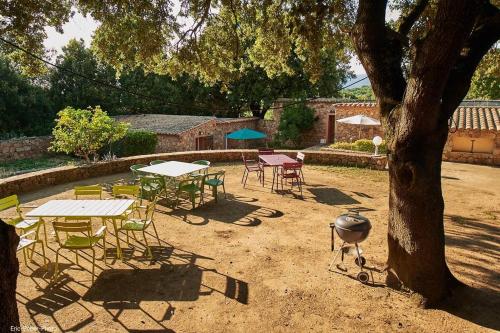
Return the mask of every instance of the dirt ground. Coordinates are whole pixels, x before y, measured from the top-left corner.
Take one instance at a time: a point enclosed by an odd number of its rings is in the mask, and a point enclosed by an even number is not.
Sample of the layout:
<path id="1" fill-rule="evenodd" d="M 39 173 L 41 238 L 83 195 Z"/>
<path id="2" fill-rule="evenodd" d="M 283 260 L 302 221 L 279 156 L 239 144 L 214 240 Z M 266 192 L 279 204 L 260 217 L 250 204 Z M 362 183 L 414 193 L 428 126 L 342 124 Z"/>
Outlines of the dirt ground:
<path id="1" fill-rule="evenodd" d="M 447 260 L 455 275 L 469 286 L 456 293 L 451 300 L 438 309 L 424 310 L 413 307 L 409 295 L 384 287 L 384 274 L 376 272 L 383 267 L 387 252 L 386 244 L 388 181 L 386 172 L 352 168 L 308 166 L 305 171 L 306 183 L 303 200 L 290 193 L 283 195 L 270 192 L 270 182 L 263 189 L 252 174 L 245 190 L 240 183 L 242 165 L 222 165 L 226 169 L 227 199 L 222 196 L 217 204 L 208 195 L 205 205 L 192 210 L 188 204 L 174 210 L 160 204 L 155 219 L 161 241 L 160 245 L 151 231 L 147 236 L 153 247 L 154 260 L 147 259 L 141 235 L 125 250 L 125 261 L 115 260 L 115 237 L 108 234 L 107 264 L 97 260 L 96 282 L 91 282 L 89 254 L 81 254 L 79 267 L 72 252 L 63 252 L 62 272 L 56 284 L 49 286 L 57 246 L 50 226 L 48 255 L 51 261 L 47 270 L 38 254 L 28 267 L 22 261 L 17 293 L 22 325 L 31 330 L 35 326 L 45 331 L 124 332 L 307 332 L 357 331 L 462 332 L 496 331 L 500 329 L 500 277 L 498 264 L 500 256 L 500 168 L 443 163 L 443 184 L 445 200 Z M 346 273 L 327 271 L 331 259 L 329 222 L 352 206 L 362 208 L 373 225 L 372 232 L 362 247 L 374 280 L 374 284 L 364 285 L 354 279 L 358 271 L 351 256 L 345 259 Z M 72 198 L 72 183 L 21 196 L 22 202 L 40 204 L 52 199 Z M 108 184 L 128 178 L 128 173 L 83 181 L 77 184 Z M 120 235 L 122 247 L 126 247 L 124 235 Z"/>

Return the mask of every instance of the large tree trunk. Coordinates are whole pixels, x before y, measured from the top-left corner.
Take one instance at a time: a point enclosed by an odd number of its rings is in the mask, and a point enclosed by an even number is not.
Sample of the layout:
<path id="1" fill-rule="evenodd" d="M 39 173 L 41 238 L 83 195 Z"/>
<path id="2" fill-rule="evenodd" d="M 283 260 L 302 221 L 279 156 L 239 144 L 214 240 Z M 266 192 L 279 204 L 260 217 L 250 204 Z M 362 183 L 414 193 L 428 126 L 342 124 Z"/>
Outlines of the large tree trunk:
<path id="1" fill-rule="evenodd" d="M 389 251 L 387 284 L 393 286 L 403 283 L 405 287 L 416 293 L 416 299 L 420 305 L 434 304 L 445 297 L 449 292 L 455 281 L 446 264 L 443 216 L 444 204 L 441 188 L 441 169 L 442 153 L 447 137 L 448 129 L 445 122 L 435 130 L 430 125 L 423 128 L 408 123 L 405 127 L 414 133 L 397 131 L 389 138 L 391 151 L 389 158 L 390 189 L 389 203 L 388 247 Z M 402 110 L 398 113 L 404 114 L 406 110 Z M 434 108 L 429 106 L 429 110 Z"/>
<path id="2" fill-rule="evenodd" d="M 482 57 L 497 40 L 500 34 L 500 10 L 485 0 L 441 0 L 436 3 L 428 22 L 426 31 L 416 39 L 409 33 L 430 2 L 426 0 L 415 1 L 413 7 L 401 18 L 399 27 L 396 31 L 385 23 L 387 0 L 360 0 L 356 21 L 352 33 L 356 51 L 369 77 L 378 102 L 388 144 L 390 180 L 387 279 L 388 285 L 401 285 L 415 292 L 421 305 L 431 305 L 441 301 L 458 282 L 446 266 L 443 216 L 444 204 L 441 188 L 441 171 L 442 153 L 448 134 L 448 120 L 467 92 L 474 71 Z M 408 48 L 409 71 L 403 76 L 402 67 L 404 48 Z"/>
<path id="3" fill-rule="evenodd" d="M 19 242 L 19 238 L 15 231 L 15 228 L 5 223 L 0 218 L 0 332 L 11 332 L 11 327 L 20 327 L 20 323 L 17 306 L 16 295 L 16 290 L 17 278 L 19 270 L 19 264 L 16 255 L 16 250 Z"/>

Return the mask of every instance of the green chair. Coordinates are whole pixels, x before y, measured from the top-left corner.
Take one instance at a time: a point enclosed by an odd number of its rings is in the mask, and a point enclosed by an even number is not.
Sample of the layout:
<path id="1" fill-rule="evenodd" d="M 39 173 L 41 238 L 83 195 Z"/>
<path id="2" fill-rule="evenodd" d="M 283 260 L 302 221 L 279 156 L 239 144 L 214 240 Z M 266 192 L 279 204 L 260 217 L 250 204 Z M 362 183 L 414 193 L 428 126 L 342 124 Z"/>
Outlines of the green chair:
<path id="1" fill-rule="evenodd" d="M 83 196 L 84 197 L 88 197 L 90 196 L 95 197 L 99 197 L 99 199 L 102 199 L 102 193 L 103 191 L 101 186 L 99 185 L 92 185 L 90 186 L 76 186 L 74 187 L 74 191 L 75 199 L 78 199 L 77 200 Z"/>
<path id="2" fill-rule="evenodd" d="M 203 165 L 209 167 L 211 163 L 210 161 L 206 160 L 199 160 L 192 162 L 192 164 Z M 196 176 L 202 174 L 207 174 L 208 172 L 208 168 L 204 168 L 206 169 L 200 170 L 201 171 L 191 173 L 191 176 Z"/>
<path id="3" fill-rule="evenodd" d="M 11 225 L 20 230 L 21 235 L 25 234 L 30 231 L 36 230 L 36 239 L 38 239 L 38 230 L 41 224 L 43 224 L 39 219 L 35 218 L 24 218 L 22 215 L 22 208 L 34 208 L 37 206 L 25 206 L 21 207 L 19 200 L 17 195 L 12 195 L 7 197 L 0 199 L 0 212 L 4 211 L 11 208 L 15 208 L 15 212 L 14 216 L 8 219 L 5 219 L 7 224 Z M 45 241 L 47 241 L 47 236 L 45 224 L 44 225 Z"/>
<path id="4" fill-rule="evenodd" d="M 64 222 L 53 222 L 53 226 L 56 234 L 56 239 L 59 245 L 59 247 L 56 252 L 56 257 L 55 270 L 53 278 L 55 281 L 59 273 L 58 268 L 59 251 L 63 249 L 74 251 L 76 255 L 76 264 L 79 265 L 78 260 L 78 251 L 88 249 L 92 251 L 92 283 L 94 282 L 95 274 L 95 252 L 94 247 L 99 243 L 97 242 L 102 241 L 105 263 L 106 261 L 106 243 L 105 236 L 106 226 L 102 226 L 94 235 L 92 232 L 92 225 L 90 217 L 66 217 Z M 60 236 L 64 234 L 64 238 Z"/>
<path id="5" fill-rule="evenodd" d="M 134 178 L 134 181 L 139 181 L 141 177 L 145 175 L 146 174 L 138 170 L 145 167 L 147 167 L 147 165 L 143 164 L 138 164 L 130 166 L 130 169 Z"/>
<path id="6" fill-rule="evenodd" d="M 218 201 L 218 192 L 217 190 L 219 186 L 222 186 L 224 194 L 225 199 L 226 198 L 225 183 L 224 184 L 225 176 L 225 170 L 221 170 L 221 171 L 214 173 L 208 174 L 203 177 L 203 183 L 204 187 L 206 185 L 212 188 L 212 192 L 213 196 L 214 197 L 216 202 Z"/>
<path id="7" fill-rule="evenodd" d="M 144 176 L 140 178 L 140 195 L 141 199 L 146 199 L 151 201 L 158 196 L 164 191 L 165 187 L 165 180 L 161 177 L 157 176 L 153 176 L 147 175 L 149 176 Z"/>
<path id="8" fill-rule="evenodd" d="M 167 162 L 163 160 L 154 160 L 150 162 L 150 165 L 154 165 L 159 164 Z"/>
<path id="9" fill-rule="evenodd" d="M 203 201 L 203 186 L 202 182 L 203 180 L 203 176 L 199 175 L 197 176 L 193 176 L 189 178 L 180 181 L 178 187 L 176 195 L 177 199 L 176 205 L 178 205 L 180 197 L 184 194 L 188 194 L 194 210 L 195 206 L 195 202 L 196 196 L 199 192 L 200 200 L 200 205 Z"/>
<path id="10" fill-rule="evenodd" d="M 129 236 L 129 232 L 131 232 L 135 240 L 136 240 L 134 233 L 137 232 L 142 232 L 143 236 L 145 242 L 149 257 L 152 258 L 152 253 L 145 232 L 148 227 L 152 225 L 157 239 L 160 246 L 162 246 L 153 220 L 155 209 L 156 203 L 156 199 L 155 199 L 147 205 L 144 219 L 134 219 L 136 218 L 122 220 L 121 225 L 117 230 L 126 232 L 127 245 L 130 246 Z"/>

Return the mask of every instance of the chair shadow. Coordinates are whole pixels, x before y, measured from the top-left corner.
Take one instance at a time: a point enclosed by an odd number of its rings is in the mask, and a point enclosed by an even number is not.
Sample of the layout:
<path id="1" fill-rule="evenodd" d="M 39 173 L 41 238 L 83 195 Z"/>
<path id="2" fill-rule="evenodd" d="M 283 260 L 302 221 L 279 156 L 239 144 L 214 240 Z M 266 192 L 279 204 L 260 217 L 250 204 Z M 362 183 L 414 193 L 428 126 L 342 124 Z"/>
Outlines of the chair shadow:
<path id="1" fill-rule="evenodd" d="M 316 202 L 329 205 L 344 205 L 359 204 L 360 202 L 350 196 L 339 190 L 335 188 L 327 187 L 315 187 L 306 189 L 314 196 L 313 198 Z"/>
<path id="2" fill-rule="evenodd" d="M 228 200 L 221 198 L 217 205 L 205 205 L 193 210 L 175 209 L 169 215 L 179 218 L 188 223 L 195 225 L 202 225 L 206 224 L 210 221 L 234 224 L 239 226 L 252 227 L 259 226 L 262 222 L 262 218 L 277 218 L 281 217 L 285 214 L 278 210 L 273 209 L 256 205 L 243 201 Z"/>

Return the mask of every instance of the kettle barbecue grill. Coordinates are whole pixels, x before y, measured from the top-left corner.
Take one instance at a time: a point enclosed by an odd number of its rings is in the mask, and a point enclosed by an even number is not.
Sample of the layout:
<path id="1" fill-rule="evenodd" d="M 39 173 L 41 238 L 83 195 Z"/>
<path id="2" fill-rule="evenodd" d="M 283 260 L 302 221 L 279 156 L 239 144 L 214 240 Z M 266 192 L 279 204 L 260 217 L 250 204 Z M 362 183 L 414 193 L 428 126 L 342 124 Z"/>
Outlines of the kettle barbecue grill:
<path id="1" fill-rule="evenodd" d="M 361 255 L 361 251 L 358 245 L 367 238 L 371 229 L 371 223 L 367 218 L 359 214 L 356 210 L 355 213 L 351 212 L 338 216 L 335 222 L 330 223 L 331 231 L 331 252 L 335 251 L 334 237 L 335 231 L 343 242 L 341 246 L 337 251 L 329 267 L 330 271 L 337 259 L 339 254 L 341 254 L 341 260 L 344 261 L 344 255 L 349 252 L 349 246 L 346 244 L 354 244 L 356 253 L 355 264 L 361 269 L 357 276 L 358 281 L 364 284 L 368 283 L 369 279 L 369 275 L 363 268 L 366 262 L 365 258 Z"/>

